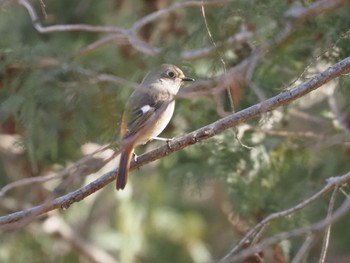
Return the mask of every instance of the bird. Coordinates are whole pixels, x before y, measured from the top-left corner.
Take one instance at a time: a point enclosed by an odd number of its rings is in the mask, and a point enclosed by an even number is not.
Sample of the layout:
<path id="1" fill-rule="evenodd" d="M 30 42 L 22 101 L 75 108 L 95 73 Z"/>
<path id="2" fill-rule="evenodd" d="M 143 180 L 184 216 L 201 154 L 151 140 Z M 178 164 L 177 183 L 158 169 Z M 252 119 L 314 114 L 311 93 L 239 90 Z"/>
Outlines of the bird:
<path id="1" fill-rule="evenodd" d="M 184 82 L 194 81 L 194 79 L 185 76 L 181 69 L 174 65 L 170 64 L 163 64 L 152 71 L 145 76 L 141 83 L 130 96 L 127 101 L 124 110 L 120 127 L 121 143 L 121 153 L 116 181 L 116 190 L 124 189 L 126 185 L 131 161 L 134 154 L 134 148 L 139 145 L 145 144 L 149 141 L 154 139 L 167 140 L 167 139 L 157 137 L 166 127 L 170 121 L 174 112 L 175 104 L 175 97 Z"/>

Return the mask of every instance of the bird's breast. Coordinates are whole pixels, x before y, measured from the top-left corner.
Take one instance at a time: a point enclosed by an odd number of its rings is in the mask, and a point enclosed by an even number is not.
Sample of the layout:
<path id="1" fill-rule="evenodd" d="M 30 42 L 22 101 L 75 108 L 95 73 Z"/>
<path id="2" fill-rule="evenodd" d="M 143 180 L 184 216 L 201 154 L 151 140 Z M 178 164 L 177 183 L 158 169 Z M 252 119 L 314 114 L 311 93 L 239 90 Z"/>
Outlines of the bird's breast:
<path id="1" fill-rule="evenodd" d="M 152 137 L 157 137 L 166 127 L 169 123 L 173 115 L 175 106 L 175 101 L 173 101 L 169 103 L 169 104 L 164 110 L 163 112 L 159 113 L 159 116 L 155 119 L 154 124 L 150 124 L 150 128 L 145 131 L 140 137 L 137 141 L 137 144 L 143 144 L 147 143 L 150 139 Z"/>

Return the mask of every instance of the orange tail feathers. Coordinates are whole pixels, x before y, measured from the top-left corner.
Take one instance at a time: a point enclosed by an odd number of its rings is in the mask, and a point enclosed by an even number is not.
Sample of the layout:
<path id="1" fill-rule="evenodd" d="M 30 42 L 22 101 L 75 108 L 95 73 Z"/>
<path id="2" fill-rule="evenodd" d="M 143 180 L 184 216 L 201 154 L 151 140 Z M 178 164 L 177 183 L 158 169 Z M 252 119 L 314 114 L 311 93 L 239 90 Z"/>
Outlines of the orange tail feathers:
<path id="1" fill-rule="evenodd" d="M 116 180 L 116 188 L 117 190 L 126 188 L 125 187 L 127 182 L 130 164 L 134 150 L 134 146 L 132 145 L 130 145 L 125 147 L 121 154 L 119 166 L 118 170 L 118 174 Z"/>

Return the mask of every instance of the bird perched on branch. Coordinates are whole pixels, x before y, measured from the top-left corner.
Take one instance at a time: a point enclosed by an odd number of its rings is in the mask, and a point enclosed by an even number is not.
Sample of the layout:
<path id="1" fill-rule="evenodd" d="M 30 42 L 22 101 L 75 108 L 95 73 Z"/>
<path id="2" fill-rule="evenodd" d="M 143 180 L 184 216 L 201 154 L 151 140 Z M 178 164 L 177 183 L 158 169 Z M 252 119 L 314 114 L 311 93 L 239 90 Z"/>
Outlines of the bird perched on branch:
<path id="1" fill-rule="evenodd" d="M 155 139 L 165 140 L 167 139 L 157 137 L 165 128 L 171 120 L 174 111 L 175 103 L 175 96 L 179 90 L 180 86 L 185 82 L 190 81 L 194 81 L 194 79 L 187 77 L 183 74 L 182 70 L 174 65 L 168 64 L 163 64 L 158 68 L 147 74 L 141 83 L 130 96 L 126 104 L 122 119 L 121 127 L 122 147 L 120 160 L 116 182 L 116 186 L 117 190 L 124 189 L 127 181 L 130 164 L 135 146 L 147 143 L 149 141 Z"/>

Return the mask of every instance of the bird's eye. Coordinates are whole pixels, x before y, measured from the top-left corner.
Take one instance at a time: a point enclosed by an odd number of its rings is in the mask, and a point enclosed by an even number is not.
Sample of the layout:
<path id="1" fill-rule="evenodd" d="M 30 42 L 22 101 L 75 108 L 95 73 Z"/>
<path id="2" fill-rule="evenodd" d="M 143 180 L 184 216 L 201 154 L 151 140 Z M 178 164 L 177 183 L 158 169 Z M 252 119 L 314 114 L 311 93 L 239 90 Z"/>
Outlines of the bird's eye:
<path id="1" fill-rule="evenodd" d="M 171 78 L 175 78 L 175 73 L 172 71 L 168 71 L 167 74 L 167 76 Z"/>

